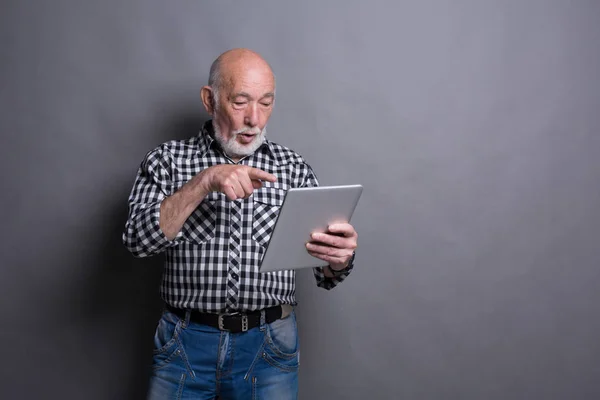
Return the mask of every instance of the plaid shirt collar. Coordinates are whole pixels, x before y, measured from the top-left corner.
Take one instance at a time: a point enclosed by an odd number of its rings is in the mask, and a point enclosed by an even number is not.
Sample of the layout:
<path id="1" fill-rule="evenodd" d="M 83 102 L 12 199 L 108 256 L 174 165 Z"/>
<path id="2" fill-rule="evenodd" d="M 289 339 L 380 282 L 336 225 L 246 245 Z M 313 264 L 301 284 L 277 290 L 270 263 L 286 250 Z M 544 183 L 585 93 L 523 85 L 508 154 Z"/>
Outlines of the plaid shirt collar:
<path id="1" fill-rule="evenodd" d="M 211 149 L 219 150 L 227 157 L 222 150 L 220 144 L 215 140 L 213 127 L 212 120 L 207 120 L 203 125 L 197 137 L 198 139 L 198 154 L 201 158 L 203 156 Z M 272 142 L 265 137 L 263 144 L 255 152 L 268 151 L 272 157 L 275 165 L 279 165 L 278 158 L 279 157 L 275 157 L 275 151 Z"/>

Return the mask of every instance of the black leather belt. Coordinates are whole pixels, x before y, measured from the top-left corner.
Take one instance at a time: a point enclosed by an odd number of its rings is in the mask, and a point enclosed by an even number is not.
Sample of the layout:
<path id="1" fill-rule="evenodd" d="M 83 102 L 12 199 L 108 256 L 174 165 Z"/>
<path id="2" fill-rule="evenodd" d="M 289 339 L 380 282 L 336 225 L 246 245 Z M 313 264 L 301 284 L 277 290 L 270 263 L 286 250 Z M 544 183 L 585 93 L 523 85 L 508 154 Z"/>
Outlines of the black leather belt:
<path id="1" fill-rule="evenodd" d="M 233 313 L 225 313 L 221 314 L 207 313 L 196 311 L 191 311 L 190 317 L 190 321 L 211 326 L 224 331 L 235 333 L 244 332 L 260 325 L 260 316 L 261 310 L 256 311 Z M 277 306 L 264 309 L 265 315 L 265 323 L 272 323 L 282 317 L 282 306 Z M 186 314 L 186 310 L 175 308 L 166 304 L 166 309 L 181 318 L 185 318 Z"/>

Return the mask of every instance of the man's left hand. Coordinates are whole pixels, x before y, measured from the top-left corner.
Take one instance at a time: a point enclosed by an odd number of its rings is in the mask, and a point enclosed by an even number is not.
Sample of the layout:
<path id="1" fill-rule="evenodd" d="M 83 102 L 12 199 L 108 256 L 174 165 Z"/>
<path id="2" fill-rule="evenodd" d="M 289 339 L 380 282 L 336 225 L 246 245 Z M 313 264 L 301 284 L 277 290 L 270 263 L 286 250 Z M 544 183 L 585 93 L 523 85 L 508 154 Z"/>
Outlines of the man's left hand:
<path id="1" fill-rule="evenodd" d="M 311 240 L 306 245 L 308 252 L 313 256 L 329 263 L 330 268 L 334 270 L 341 270 L 345 268 L 350 260 L 354 251 L 357 247 L 357 241 L 358 235 L 353 226 L 347 223 L 338 223 L 329 226 L 327 232 L 321 233 L 312 233 Z"/>

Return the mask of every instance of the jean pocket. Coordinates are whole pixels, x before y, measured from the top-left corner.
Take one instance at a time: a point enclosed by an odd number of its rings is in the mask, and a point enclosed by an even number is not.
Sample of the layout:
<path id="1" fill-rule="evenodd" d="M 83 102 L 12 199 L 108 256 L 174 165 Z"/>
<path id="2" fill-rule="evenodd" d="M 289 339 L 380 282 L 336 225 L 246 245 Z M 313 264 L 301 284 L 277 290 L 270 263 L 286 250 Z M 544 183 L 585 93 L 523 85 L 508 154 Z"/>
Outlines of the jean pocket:
<path id="1" fill-rule="evenodd" d="M 266 246 L 269 241 L 285 195 L 285 190 L 271 187 L 265 187 L 254 191 L 253 196 L 253 222 L 252 229 L 253 238 L 260 246 Z"/>
<path id="2" fill-rule="evenodd" d="M 287 318 L 277 320 L 272 323 L 267 325 L 265 332 L 266 338 L 266 344 L 264 350 L 263 356 L 268 363 L 285 371 L 293 371 L 297 369 L 299 364 L 299 341 L 295 314 L 293 311 Z"/>
<path id="3" fill-rule="evenodd" d="M 179 337 L 181 326 L 181 320 L 174 321 L 163 316 L 159 321 L 154 336 L 153 362 L 152 369 L 159 369 L 165 366 L 178 355 L 179 349 Z"/>
<path id="4" fill-rule="evenodd" d="M 210 192 L 203 200 L 187 219 L 182 228 L 183 239 L 190 242 L 198 244 L 202 244 L 209 241 L 215 237 L 217 218 L 217 209 L 219 201 L 221 200 L 219 192 Z"/>

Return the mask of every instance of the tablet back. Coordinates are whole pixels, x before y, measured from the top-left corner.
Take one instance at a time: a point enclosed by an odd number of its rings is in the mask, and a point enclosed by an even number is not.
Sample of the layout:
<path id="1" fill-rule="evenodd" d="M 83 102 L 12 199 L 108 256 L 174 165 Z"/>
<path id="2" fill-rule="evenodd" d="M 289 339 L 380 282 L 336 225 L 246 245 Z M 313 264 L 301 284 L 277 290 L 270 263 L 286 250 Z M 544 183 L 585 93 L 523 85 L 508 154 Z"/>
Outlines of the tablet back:
<path id="1" fill-rule="evenodd" d="M 322 266 L 327 265 L 327 262 L 311 256 L 304 245 L 310 240 L 310 234 L 315 231 L 322 232 L 326 231 L 328 225 L 337 222 L 350 222 L 352 216 L 363 189 L 362 185 L 344 185 L 342 186 L 324 186 L 308 188 L 292 188 L 287 191 L 276 222 L 260 266 L 260 271 L 264 272 Z"/>

